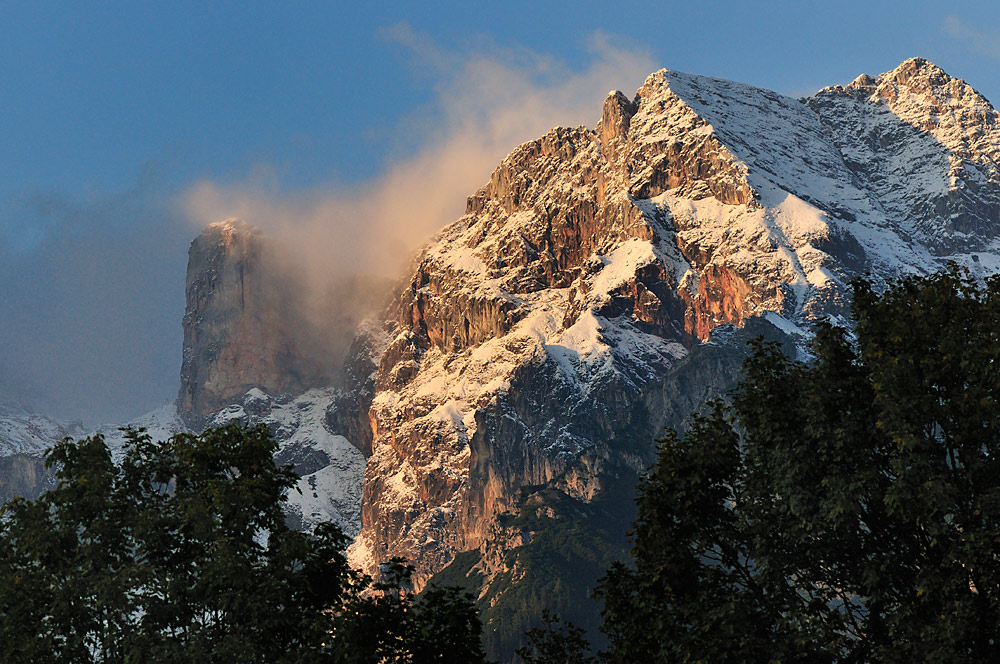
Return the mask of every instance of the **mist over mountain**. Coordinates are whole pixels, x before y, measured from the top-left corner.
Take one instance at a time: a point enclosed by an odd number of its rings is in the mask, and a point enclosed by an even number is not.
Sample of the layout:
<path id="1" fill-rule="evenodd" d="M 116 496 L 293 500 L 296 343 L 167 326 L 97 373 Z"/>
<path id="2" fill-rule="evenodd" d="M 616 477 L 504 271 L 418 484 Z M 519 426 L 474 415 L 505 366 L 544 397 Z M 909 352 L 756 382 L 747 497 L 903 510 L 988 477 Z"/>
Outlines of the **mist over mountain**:
<path id="1" fill-rule="evenodd" d="M 237 216 L 260 228 L 292 258 L 289 266 L 314 311 L 323 311 L 332 282 L 343 284 L 355 278 L 397 279 L 425 239 L 462 211 L 464 197 L 487 177 L 495 164 L 513 146 L 559 123 L 585 123 L 608 86 L 637 85 L 653 65 L 642 47 L 621 44 L 597 32 L 585 41 L 581 58 L 571 64 L 523 49 L 512 51 L 481 43 L 448 49 L 403 23 L 381 29 L 382 38 L 402 52 L 409 75 L 418 77 L 429 92 L 425 104 L 402 115 L 358 103 L 376 122 L 387 112 L 392 119 L 379 136 L 367 136 L 367 149 L 385 154 L 379 165 L 344 173 L 322 171 L 303 173 L 256 154 L 228 176 L 209 176 L 202 162 L 178 163 L 178 155 L 162 155 L 141 164 L 131 182 L 109 193 L 31 189 L 0 199 L 0 275 L 5 290 L 0 307 L 0 395 L 57 418 L 84 420 L 91 425 L 128 419 L 172 400 L 178 389 L 186 259 L 189 241 L 209 224 Z M 230 125 L 214 109 L 205 109 L 204 121 Z M 349 131 L 367 135 L 372 129 L 357 125 Z"/>
<path id="2" fill-rule="evenodd" d="M 4 289 L 0 306 L 0 397 L 61 419 L 80 419 L 91 425 L 126 419 L 169 401 L 176 388 L 180 357 L 175 349 L 182 338 L 178 319 L 183 313 L 183 257 L 192 235 L 189 226 L 179 220 L 159 178 L 151 173 L 126 191 L 106 196 L 73 197 L 48 193 L 27 196 L 0 208 L 0 280 Z"/>
<path id="3" fill-rule="evenodd" d="M 630 486 L 653 458 L 653 440 L 665 426 L 683 427 L 688 413 L 732 385 L 751 337 L 778 340 L 789 354 L 803 353 L 816 319 L 849 325 L 850 279 L 865 274 L 878 289 L 908 274 L 928 274 L 957 263 L 979 278 L 1000 271 L 1000 114 L 973 87 L 924 59 L 913 58 L 878 76 L 864 75 L 798 100 L 755 86 L 664 69 L 648 75 L 635 93 L 614 90 L 593 107 L 589 125 L 554 128 L 509 150 L 485 182 L 463 192 L 464 208 L 411 258 L 401 279 L 366 278 L 343 281 L 336 259 L 323 271 L 323 243 L 297 262 L 290 236 L 238 220 L 215 220 L 190 244 L 179 399 L 137 421 L 162 435 L 238 419 L 269 424 L 283 445 L 277 456 L 303 475 L 290 516 L 305 529 L 323 519 L 334 519 L 354 536 L 350 560 L 368 572 L 395 555 L 414 563 L 417 588 L 434 579 L 463 584 L 480 600 L 491 651 L 506 658 L 543 597 L 550 607 L 592 626 L 595 616 L 582 608 L 589 583 L 625 549 L 624 530 L 631 517 Z M 0 448 L 11 461 L 7 481 L 39 459 L 39 436 L 65 426 L 9 410 L 0 415 Z"/>

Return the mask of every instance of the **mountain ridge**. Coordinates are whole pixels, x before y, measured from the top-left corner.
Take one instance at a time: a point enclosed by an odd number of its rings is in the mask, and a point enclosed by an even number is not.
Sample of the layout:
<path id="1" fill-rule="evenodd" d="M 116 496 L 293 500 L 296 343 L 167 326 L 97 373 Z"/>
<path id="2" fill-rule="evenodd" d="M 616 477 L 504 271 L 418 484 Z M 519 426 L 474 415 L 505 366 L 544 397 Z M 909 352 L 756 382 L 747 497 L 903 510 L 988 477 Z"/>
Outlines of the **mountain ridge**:
<path id="1" fill-rule="evenodd" d="M 430 240 L 389 317 L 395 336 L 380 364 L 371 414 L 375 435 L 366 477 L 363 525 L 351 558 L 364 566 L 394 554 L 418 561 L 418 570 L 442 569 L 460 551 L 490 548 L 494 520 L 519 509 L 520 487 L 561 483 L 569 496 L 594 497 L 601 472 L 638 472 L 664 419 L 649 409 L 672 401 L 662 386 L 687 387 L 667 374 L 722 329 L 755 320 L 802 348 L 811 321 L 826 317 L 847 325 L 850 279 L 865 274 L 880 287 L 907 274 L 932 272 L 954 262 L 980 273 L 997 268 L 1000 210 L 992 204 L 1000 186 L 989 155 L 1000 145 L 993 109 L 973 89 L 919 58 L 878 77 L 859 78 L 855 87 L 831 87 L 800 101 L 749 85 L 663 70 L 650 74 L 633 99 L 618 91 L 608 94 L 596 128 L 557 128 L 514 149 L 468 202 L 465 215 Z M 941 89 L 954 93 L 959 110 L 940 118 Z M 718 372 L 721 389 L 739 368 L 735 361 Z M 919 129 L 932 124 L 944 133 L 928 136 Z M 858 95 L 863 83 L 877 92 Z"/>
<path id="2" fill-rule="evenodd" d="M 441 230 L 419 252 L 382 313 L 367 321 L 337 368 L 309 373 L 315 336 L 297 338 L 283 298 L 246 300 L 245 275 L 257 273 L 260 285 L 273 278 L 257 261 L 256 232 L 232 221 L 211 227 L 192 244 L 185 329 L 185 373 L 180 418 L 215 424 L 234 418 L 267 422 L 283 440 L 280 455 L 305 475 L 296 507 L 300 526 L 331 517 L 357 536 L 349 554 L 353 563 L 374 574 L 380 561 L 399 555 L 415 563 L 418 588 L 440 573 L 465 580 L 484 604 L 488 628 L 498 630 L 506 599 L 547 581 L 523 572 L 528 551 L 558 558 L 544 532 L 604 509 L 652 461 L 653 441 L 664 426 L 680 427 L 705 398 L 723 392 L 735 379 L 749 339 L 759 335 L 784 343 L 789 353 L 803 352 L 812 322 L 822 318 L 848 325 L 851 278 L 865 275 L 879 288 L 905 275 L 930 273 L 955 262 L 979 277 L 1000 271 L 1000 131 L 996 109 L 972 87 L 922 58 L 910 58 L 894 69 L 796 99 L 754 86 L 663 69 L 649 75 L 633 97 L 614 90 L 604 100 L 596 127 L 557 128 L 514 148 L 466 202 L 465 214 Z M 240 240 L 241 251 L 226 250 L 219 229 Z M 279 292 L 296 296 L 295 284 L 280 283 Z M 165 415 L 163 428 L 188 426 Z M 617 540 L 601 550 L 610 555 L 624 545 Z M 209 386 L 204 398 L 183 399 Z"/>

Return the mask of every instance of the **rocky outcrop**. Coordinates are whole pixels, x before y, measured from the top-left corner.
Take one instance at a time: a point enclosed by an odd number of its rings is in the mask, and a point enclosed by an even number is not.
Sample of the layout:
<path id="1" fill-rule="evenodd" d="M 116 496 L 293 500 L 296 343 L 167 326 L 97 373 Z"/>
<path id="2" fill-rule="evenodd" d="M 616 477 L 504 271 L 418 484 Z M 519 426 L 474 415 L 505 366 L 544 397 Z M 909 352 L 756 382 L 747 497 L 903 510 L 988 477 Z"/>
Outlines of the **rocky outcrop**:
<path id="1" fill-rule="evenodd" d="M 321 518 L 339 519 L 356 537 L 350 558 L 371 572 L 384 559 L 400 555 L 415 564 L 417 587 L 437 573 L 468 582 L 489 609 L 487 624 L 503 623 L 504 594 L 519 586 L 542 597 L 547 587 L 532 576 L 529 558 L 562 555 L 543 532 L 552 526 L 579 539 L 592 527 L 604 528 L 605 556 L 621 550 L 633 479 L 652 460 L 652 443 L 664 426 L 683 427 L 688 414 L 734 382 L 749 339 L 761 335 L 801 353 L 817 318 L 847 324 L 851 278 L 864 274 L 879 287 L 903 275 L 935 271 L 954 261 L 981 277 L 1000 265 L 1000 116 L 973 88 L 922 59 L 909 60 L 882 76 L 865 76 L 799 101 L 739 83 L 663 70 L 650 75 L 634 97 L 613 91 L 605 100 L 596 127 L 557 128 L 514 149 L 467 201 L 465 214 L 443 230 L 420 252 L 380 318 L 367 322 L 351 347 L 325 352 L 315 326 L 304 320 L 298 283 L 273 263 L 271 246 L 253 229 L 234 220 L 211 226 L 191 245 L 180 409 L 191 423 L 221 422 L 233 417 L 269 423 L 283 442 L 279 457 L 304 475 L 290 520 L 305 527 Z M 357 321 L 333 322 L 340 306 L 319 319 L 340 330 Z M 370 293 L 354 284 L 342 293 Z"/>
<path id="2" fill-rule="evenodd" d="M 366 458 L 371 455 L 373 435 L 369 412 L 375 392 L 378 364 L 389 343 L 383 323 L 373 318 L 368 318 L 359 325 L 340 372 L 336 396 L 327 408 L 326 422 L 330 430 L 341 434 L 354 445 Z"/>
<path id="3" fill-rule="evenodd" d="M 650 199 L 668 190 L 674 190 L 677 195 L 695 200 L 710 197 L 730 205 L 754 205 L 756 195 L 746 178 L 746 166 L 735 157 L 709 124 L 671 86 L 668 72 L 664 71 L 651 75 L 637 94 L 638 110 L 630 122 L 625 148 L 619 158 L 628 164 L 619 173 L 626 178 L 629 195 L 639 199 Z M 613 158 L 608 163 L 619 166 Z"/>
<path id="4" fill-rule="evenodd" d="M 0 505 L 16 497 L 33 499 L 54 485 L 55 477 L 51 470 L 45 467 L 45 460 L 43 456 L 17 453 L 9 456 L 0 456 Z"/>
<path id="5" fill-rule="evenodd" d="M 330 368 L 311 351 L 310 326 L 303 316 L 303 304 L 296 285 L 278 263 L 273 248 L 258 230 L 242 221 L 232 219 L 207 227 L 191 245 L 186 282 L 186 309 L 183 321 L 184 339 L 180 390 L 177 403 L 179 410 L 194 422 L 218 410 L 254 386 L 271 393 L 300 393 L 310 387 L 332 383 Z"/>
<path id="6" fill-rule="evenodd" d="M 893 71 L 799 101 L 746 85 L 663 70 L 650 76 L 633 99 L 617 91 L 607 96 L 597 128 L 558 128 L 511 151 L 480 190 L 469 197 L 465 215 L 444 230 L 423 250 L 389 311 L 390 341 L 378 364 L 369 416 L 372 454 L 366 471 L 361 534 L 352 549 L 354 562 L 369 566 L 397 554 L 416 563 L 418 585 L 464 552 L 478 551 L 481 584 L 502 568 L 496 533 L 507 543 L 521 540 L 500 522 L 523 509 L 521 487 L 547 486 L 573 500 L 591 501 L 602 494 L 603 474 L 635 473 L 650 461 L 652 440 L 663 425 L 677 426 L 702 399 L 734 380 L 749 335 L 763 333 L 794 348 L 807 340 L 810 321 L 823 317 L 845 321 L 851 277 L 867 273 L 880 285 L 907 273 L 936 271 L 948 261 L 981 266 L 967 249 L 990 247 L 999 227 L 992 209 L 1000 190 L 990 165 L 1000 144 L 995 111 L 966 85 L 915 59 Z"/>

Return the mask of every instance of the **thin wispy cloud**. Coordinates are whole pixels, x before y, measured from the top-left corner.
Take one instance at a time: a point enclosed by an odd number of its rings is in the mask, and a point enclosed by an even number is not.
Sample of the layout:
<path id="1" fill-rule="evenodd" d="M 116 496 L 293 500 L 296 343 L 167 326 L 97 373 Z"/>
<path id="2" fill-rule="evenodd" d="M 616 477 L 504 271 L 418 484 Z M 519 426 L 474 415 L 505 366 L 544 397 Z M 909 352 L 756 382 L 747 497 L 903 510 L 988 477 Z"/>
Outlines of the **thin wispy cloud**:
<path id="1" fill-rule="evenodd" d="M 1000 59 L 1000 30 L 991 28 L 974 27 L 961 20 L 956 16 L 952 15 L 945 18 L 942 28 L 947 35 L 963 43 L 970 50 L 989 57 Z"/>
<path id="2" fill-rule="evenodd" d="M 618 45 L 611 37 L 595 32 L 588 41 L 589 61 L 582 67 L 573 67 L 550 56 L 516 48 L 491 47 L 460 52 L 445 50 L 405 23 L 383 28 L 381 35 L 408 51 L 415 75 L 428 78 L 435 93 L 432 105 L 401 124 L 399 130 L 416 134 L 415 146 L 376 177 L 348 188 L 333 185 L 308 191 L 283 191 L 280 183 L 198 181 L 183 196 L 182 207 L 197 227 L 235 215 L 263 228 L 299 254 L 298 264 L 311 267 L 319 279 L 331 275 L 369 274 L 396 275 L 419 245 L 434 232 L 463 214 L 466 197 L 483 185 L 504 155 L 521 143 L 540 136 L 555 126 L 597 125 L 604 95 L 611 89 L 622 89 L 631 95 L 655 66 L 644 48 Z"/>
<path id="3" fill-rule="evenodd" d="M 400 48 L 417 84 L 431 91 L 431 102 L 384 131 L 406 138 L 393 143 L 388 165 L 375 177 L 346 186 L 334 183 L 304 191 L 285 187 L 277 170 L 262 162 L 242 181 L 202 180 L 171 190 L 154 173 L 141 173 L 133 185 L 116 192 L 84 196 L 41 190 L 0 200 L 0 280 L 5 294 L 0 302 L 0 399 L 26 402 L 40 412 L 58 417 L 81 418 L 91 423 L 124 421 L 175 396 L 180 362 L 186 247 L 205 224 L 236 216 L 260 226 L 280 244 L 284 244 L 312 299 L 329 298 L 332 280 L 355 276 L 397 277 L 423 240 L 464 212 L 465 198 L 487 181 L 494 166 L 519 143 L 536 138 L 555 125 L 597 125 L 605 92 L 615 87 L 632 94 L 655 65 L 643 49 L 595 32 L 588 41 L 589 57 L 574 64 L 522 48 L 480 44 L 464 50 L 445 49 L 404 23 L 382 29 L 381 37 Z M 330 311 L 325 300 L 314 311 Z"/>

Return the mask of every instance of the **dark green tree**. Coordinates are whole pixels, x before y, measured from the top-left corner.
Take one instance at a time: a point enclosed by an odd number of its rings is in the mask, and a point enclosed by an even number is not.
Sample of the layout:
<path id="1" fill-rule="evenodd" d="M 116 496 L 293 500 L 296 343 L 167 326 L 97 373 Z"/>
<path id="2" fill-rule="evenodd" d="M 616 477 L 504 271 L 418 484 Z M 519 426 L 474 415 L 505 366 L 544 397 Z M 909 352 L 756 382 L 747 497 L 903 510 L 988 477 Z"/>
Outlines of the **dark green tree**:
<path id="1" fill-rule="evenodd" d="M 444 664 L 461 664 L 485 662 L 485 655 L 481 639 L 482 626 L 472 596 L 455 587 L 439 587 L 431 586 L 422 592 L 413 602 L 411 637 L 411 661 L 415 664 L 434 662 Z"/>
<path id="2" fill-rule="evenodd" d="M 335 662 L 346 664 L 431 664 L 479 664 L 486 661 L 481 639 L 482 626 L 472 596 L 455 587 L 430 586 L 417 596 L 412 592 L 411 577 L 414 568 L 400 559 L 394 559 L 381 566 L 379 580 L 363 579 L 363 592 L 353 594 L 335 616 L 329 650 Z"/>
<path id="3" fill-rule="evenodd" d="M 0 642 L 4 649 L 4 658 L 13 662 L 45 661 L 60 662 L 86 661 L 91 654 L 108 659 L 121 658 L 125 634 L 132 631 L 132 616 L 137 607 L 128 591 L 134 571 L 130 558 L 131 542 L 117 522 L 122 511 L 112 498 L 117 475 L 109 452 L 98 437 L 73 445 L 63 442 L 50 452 L 50 464 L 57 464 L 60 487 L 34 502 L 17 499 L 6 505 L 0 515 Z"/>
<path id="4" fill-rule="evenodd" d="M 76 442 L 65 439 L 50 450 L 46 463 L 55 470 L 58 485 L 34 501 L 15 500 L 0 509 L 0 659 L 5 662 L 127 662 L 131 664 L 170 662 L 482 662 L 479 621 L 469 599 L 452 591 L 432 590 L 417 601 L 406 591 L 409 569 L 398 563 L 389 567 L 403 572 L 378 583 L 350 569 L 343 553 L 348 540 L 334 524 L 320 524 L 312 534 L 287 528 L 282 503 L 298 477 L 289 469 L 274 466 L 276 444 L 266 428 L 234 424 L 197 435 L 179 434 L 157 443 L 142 431 L 128 431 L 123 460 L 117 465 L 100 435 Z M 466 659 L 449 658 L 451 653 L 465 653 Z"/>
<path id="5" fill-rule="evenodd" d="M 827 324 L 818 325 L 809 362 L 792 362 L 773 345 L 758 343 L 729 406 L 717 403 L 682 436 L 672 433 L 660 442 L 657 462 L 639 486 L 632 565 L 615 564 L 598 586 L 612 662 L 1000 662 L 1000 278 L 981 284 L 955 269 L 932 277 L 906 279 L 879 295 L 864 281 L 854 284 L 855 335 Z"/>
<path id="6" fill-rule="evenodd" d="M 542 615 L 542 625 L 528 630 L 525 634 L 529 645 L 517 649 L 516 654 L 526 664 L 595 664 L 597 660 L 590 654 L 591 646 L 585 635 L 585 631 L 580 627 L 562 620 L 556 615 L 544 609 Z"/>

